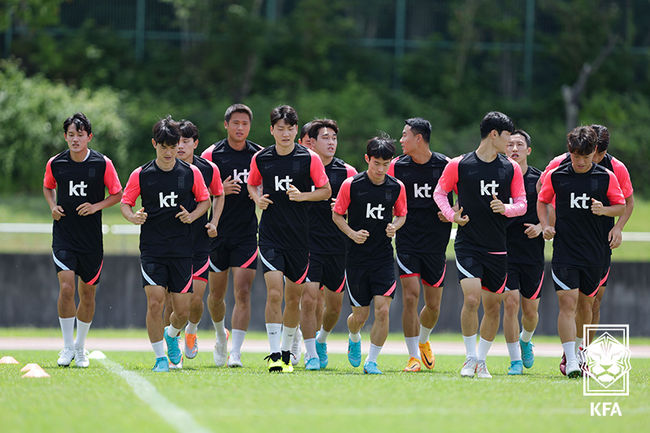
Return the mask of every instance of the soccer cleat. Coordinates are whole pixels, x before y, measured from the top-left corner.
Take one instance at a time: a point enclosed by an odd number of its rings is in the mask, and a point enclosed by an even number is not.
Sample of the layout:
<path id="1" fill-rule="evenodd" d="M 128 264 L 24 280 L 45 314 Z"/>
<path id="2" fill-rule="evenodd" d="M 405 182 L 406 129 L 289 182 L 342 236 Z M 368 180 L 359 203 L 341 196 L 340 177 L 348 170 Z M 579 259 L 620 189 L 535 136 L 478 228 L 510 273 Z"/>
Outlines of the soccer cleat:
<path id="1" fill-rule="evenodd" d="M 486 362 L 484 361 L 477 361 L 476 368 L 476 374 L 478 378 L 482 378 L 491 379 L 492 377 L 488 370 L 487 369 Z"/>
<path id="2" fill-rule="evenodd" d="M 197 334 L 192 334 L 186 332 L 184 340 L 184 353 L 186 358 L 191 359 L 195 358 L 198 352 Z"/>
<path id="3" fill-rule="evenodd" d="M 577 378 L 582 376 L 582 371 L 577 360 L 570 360 L 572 361 L 567 361 L 566 368 L 566 373 L 567 377 L 572 378 Z"/>
<path id="4" fill-rule="evenodd" d="M 586 367 L 586 354 L 585 349 L 581 346 L 579 346 L 576 352 L 576 358 L 580 367 L 582 371 L 584 371 Z"/>
<path id="5" fill-rule="evenodd" d="M 75 357 L 75 353 L 74 349 L 70 348 L 65 348 L 59 352 L 59 357 L 56 363 L 60 366 L 65 367 L 69 366 L 71 362 Z"/>
<path id="6" fill-rule="evenodd" d="M 523 342 L 520 338 L 519 342 L 521 351 L 523 366 L 526 368 L 531 368 L 534 363 L 534 355 L 533 348 L 534 346 L 532 342 Z"/>
<path id="7" fill-rule="evenodd" d="M 153 372 L 169 372 L 169 363 L 167 357 L 159 357 L 161 358 L 156 358 L 156 362 L 153 368 L 152 369 Z"/>
<path id="8" fill-rule="evenodd" d="M 314 358 L 307 359 L 305 362 L 305 370 L 309 370 L 312 371 L 316 370 L 320 370 L 320 365 L 321 365 L 320 361 L 318 357 L 314 357 Z"/>
<path id="9" fill-rule="evenodd" d="M 432 351 L 431 346 L 429 341 L 423 344 L 419 344 L 420 357 L 424 366 L 428 369 L 433 369 L 435 365 L 435 357 Z"/>
<path id="10" fill-rule="evenodd" d="M 230 333 L 226 328 L 226 340 L 220 344 L 219 341 L 215 342 L 213 353 L 213 358 L 216 366 L 219 367 L 226 365 L 227 357 L 227 345 Z"/>
<path id="11" fill-rule="evenodd" d="M 421 365 L 420 361 L 416 358 L 412 357 L 411 356 L 406 366 L 403 371 L 406 372 L 419 372 L 421 369 Z"/>
<path id="12" fill-rule="evenodd" d="M 169 363 L 169 368 L 170 370 L 175 369 L 182 369 L 183 365 L 183 357 L 181 354 L 181 359 L 178 364 Z"/>
<path id="13" fill-rule="evenodd" d="M 231 352 L 228 357 L 228 359 L 227 363 L 228 367 L 234 368 L 243 367 L 243 365 L 241 361 L 241 354 L 236 352 Z"/>
<path id="14" fill-rule="evenodd" d="M 378 368 L 376 362 L 368 361 L 364 363 L 364 374 L 383 374 Z"/>
<path id="15" fill-rule="evenodd" d="M 327 347 L 327 343 L 319 343 L 317 339 L 318 337 L 318 333 L 317 335 L 315 344 L 316 346 L 316 350 L 320 363 L 320 369 L 324 369 L 327 367 L 328 363 Z"/>
<path id="16" fill-rule="evenodd" d="M 81 349 L 75 349 L 75 366 L 78 367 L 82 368 L 86 368 L 89 366 L 88 353 L 84 348 L 79 348 Z"/>
<path id="17" fill-rule="evenodd" d="M 353 367 L 358 367 L 361 362 L 361 342 L 354 342 L 349 338 L 348 347 L 348 359 L 350 363 Z"/>
<path id="18" fill-rule="evenodd" d="M 562 374 L 566 376 L 566 365 L 567 361 L 566 358 L 566 354 L 563 353 L 561 361 L 559 365 L 559 369 Z"/>
<path id="19" fill-rule="evenodd" d="M 299 327 L 298 327 L 294 336 L 291 348 L 291 364 L 295 367 L 300 361 L 302 353 L 303 337 L 302 333 Z"/>
<path id="20" fill-rule="evenodd" d="M 460 372 L 461 377 L 474 377 L 475 373 L 476 373 L 477 361 L 476 359 L 471 357 L 467 357 L 465 362 L 464 363 Z"/>
<path id="21" fill-rule="evenodd" d="M 293 371 L 293 365 L 291 361 L 291 352 L 289 351 L 282 351 L 281 356 L 282 368 L 282 372 L 285 373 L 292 373 Z"/>
<path id="22" fill-rule="evenodd" d="M 169 360 L 171 364 L 177 364 L 181 362 L 182 358 L 181 351 L 179 345 L 179 336 L 173 337 L 168 336 L 168 328 L 170 327 L 165 327 L 164 332 L 164 338 L 166 342 L 168 351 L 167 352 Z"/>
<path id="23" fill-rule="evenodd" d="M 522 375 L 523 373 L 523 363 L 520 359 L 516 361 L 511 361 L 510 367 L 508 371 L 508 375 Z"/>
<path id="24" fill-rule="evenodd" d="M 267 362 L 267 367 L 270 372 L 283 372 L 283 366 L 282 357 L 280 352 L 276 352 L 272 353 L 264 358 Z"/>

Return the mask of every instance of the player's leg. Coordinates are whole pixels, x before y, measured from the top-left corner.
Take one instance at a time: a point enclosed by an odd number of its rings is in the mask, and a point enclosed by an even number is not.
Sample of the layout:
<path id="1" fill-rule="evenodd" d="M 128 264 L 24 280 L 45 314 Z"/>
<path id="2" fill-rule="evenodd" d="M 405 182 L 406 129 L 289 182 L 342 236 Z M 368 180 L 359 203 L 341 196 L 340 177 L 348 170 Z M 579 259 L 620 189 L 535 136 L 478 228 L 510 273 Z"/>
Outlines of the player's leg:
<path id="1" fill-rule="evenodd" d="M 319 359 L 321 369 L 326 368 L 328 364 L 327 339 L 339 319 L 342 306 L 344 292 L 347 285 L 347 277 L 345 271 L 345 256 L 341 255 L 333 255 L 328 257 L 323 279 L 324 281 L 320 291 L 320 295 L 323 300 L 323 309 L 322 324 L 319 331 L 316 336 L 316 349 Z"/>
<path id="2" fill-rule="evenodd" d="M 233 308 L 232 321 L 232 344 L 230 354 L 228 358 L 228 367 L 241 367 L 241 348 L 249 325 L 251 314 L 251 290 L 255 275 L 255 268 L 232 267 L 235 303 Z"/>
<path id="3" fill-rule="evenodd" d="M 610 261 L 604 270 L 604 276 L 601 278 L 596 296 L 594 300 L 592 311 L 592 318 L 591 323 L 596 325 L 600 323 L 600 308 L 601 304 L 607 285 L 609 277 L 610 272 L 611 256 L 609 257 Z M 593 329 L 589 332 L 589 336 L 584 336 L 589 338 L 588 342 L 591 342 L 595 334 L 595 330 Z"/>
<path id="4" fill-rule="evenodd" d="M 303 335 L 306 350 L 305 361 L 305 368 L 308 370 L 320 370 L 320 363 L 316 349 L 316 344 L 315 340 L 317 327 L 316 311 L 320 294 L 320 282 L 311 281 L 304 284 L 304 289 L 302 295 L 300 307 L 300 325 Z"/>
<path id="5" fill-rule="evenodd" d="M 162 316 L 166 290 L 164 287 L 157 285 L 146 285 L 144 288 L 147 299 L 147 306 L 146 323 L 149 339 L 153 349 L 156 359 L 156 363 L 152 371 L 159 372 L 169 371 L 169 366 L 167 358 L 165 355 L 165 344 L 163 340 L 163 325 Z"/>
<path id="6" fill-rule="evenodd" d="M 477 365 L 476 369 L 477 377 L 482 378 L 492 378 L 486 367 L 486 358 L 498 330 L 500 319 L 500 310 L 504 295 L 501 293 L 496 293 L 489 290 L 483 290 L 481 294 L 484 314 L 480 326 L 480 336 L 477 353 Z"/>
<path id="7" fill-rule="evenodd" d="M 473 377 L 475 373 L 477 361 L 477 347 L 478 321 L 478 311 L 481 300 L 481 280 L 478 278 L 463 278 L 460 282 L 463 293 L 463 305 L 461 311 L 461 329 L 466 351 L 466 360 L 461 370 L 461 376 L 466 377 Z"/>
<path id="8" fill-rule="evenodd" d="M 285 283 L 284 300 L 284 309 L 282 317 L 283 326 L 282 331 L 281 346 L 282 360 L 286 367 L 283 370 L 283 372 L 291 372 L 293 368 L 286 368 L 291 364 L 291 352 L 294 339 L 296 333 L 300 322 L 300 305 L 303 288 L 303 284 L 293 281 L 287 276 Z M 312 315 L 316 314 L 312 309 Z M 297 357 L 300 354 L 292 354 Z"/>
<path id="9" fill-rule="evenodd" d="M 419 349 L 418 347 L 420 322 L 419 321 L 417 308 L 418 306 L 420 290 L 420 279 L 419 275 L 405 276 L 401 276 L 403 306 L 402 315 L 402 323 L 404 336 L 409 356 L 409 359 L 403 371 L 412 372 L 420 371 L 421 366 Z"/>
<path id="10" fill-rule="evenodd" d="M 75 282 L 76 277 L 75 270 L 77 267 L 77 255 L 72 252 L 65 250 L 57 250 L 52 252 L 59 285 L 59 292 L 57 302 L 57 306 L 58 316 L 63 338 L 63 349 L 59 352 L 59 357 L 57 362 L 59 366 L 69 366 L 75 355 L 74 348 L 74 328 L 76 308 L 75 301 Z"/>
<path id="11" fill-rule="evenodd" d="M 424 304 L 419 316 L 420 322 L 418 345 L 422 362 L 426 368 L 433 369 L 435 365 L 435 357 L 432 350 L 429 337 L 439 318 L 443 287 L 444 278 L 446 273 L 446 262 L 444 253 L 427 256 L 423 263 L 422 274 Z"/>
<path id="12" fill-rule="evenodd" d="M 170 317 L 173 310 L 171 293 L 167 292 L 165 298 L 163 313 L 163 324 L 165 327 L 170 325 Z"/>
<path id="13" fill-rule="evenodd" d="M 579 370 L 576 355 L 575 348 L 576 328 L 575 317 L 578 299 L 578 290 L 576 289 L 557 291 L 559 304 L 558 323 L 558 332 L 563 347 L 567 362 L 566 370 L 568 375 L 574 372 L 579 374 Z M 569 377 L 576 377 L 575 374 Z"/>
<path id="14" fill-rule="evenodd" d="M 172 294 L 172 313 L 170 317 L 170 325 L 165 328 L 164 335 L 168 350 L 168 356 L 172 369 L 175 365 L 180 368 L 182 365 L 182 354 L 179 343 L 180 337 L 180 332 L 186 327 L 189 317 L 189 310 L 193 292 L 192 285 L 193 280 L 192 263 L 192 257 L 180 258 L 166 259 L 166 263 L 169 275 L 167 288 Z"/>
<path id="15" fill-rule="evenodd" d="M 358 367 L 361 362 L 361 336 L 360 331 L 369 317 L 371 296 L 370 287 L 367 280 L 368 271 L 358 266 L 348 264 L 346 267 L 346 273 L 348 281 L 349 295 L 352 311 L 347 320 L 347 324 L 349 333 L 348 348 L 348 360 L 353 367 Z"/>
<path id="16" fill-rule="evenodd" d="M 214 364 L 218 367 L 225 365 L 227 354 L 227 345 L 228 335 L 225 326 L 225 316 L 226 310 L 225 299 L 228 283 L 228 267 L 224 270 L 217 268 L 218 272 L 211 270 L 208 277 L 209 285 L 207 302 L 209 311 L 215 332 L 216 341 L 213 351 Z"/>
<path id="17" fill-rule="evenodd" d="M 534 363 L 534 356 L 532 338 L 538 322 L 538 313 L 539 301 L 541 294 L 541 289 L 544 277 L 544 266 L 542 262 L 541 264 L 527 266 L 520 275 L 521 291 L 520 289 L 521 298 L 522 320 L 521 318 L 522 328 L 519 340 L 519 344 L 522 356 L 523 366 L 530 369 Z"/>
<path id="18" fill-rule="evenodd" d="M 505 340 L 510 358 L 510 367 L 508 371 L 508 375 L 518 375 L 522 374 L 523 366 L 521 355 L 521 349 L 519 343 L 519 318 L 520 294 L 518 290 L 508 287 L 512 290 L 505 292 L 503 301 L 504 305 L 503 328 Z M 511 282 L 511 273 L 508 276 L 508 282 Z"/>
<path id="19" fill-rule="evenodd" d="M 75 366 L 85 368 L 89 366 L 89 362 L 85 350 L 85 341 L 93 319 L 95 310 L 95 303 L 96 285 L 86 283 L 80 278 L 78 287 L 79 299 L 79 305 L 77 311 L 77 333 L 74 345 L 75 349 Z"/>
<path id="20" fill-rule="evenodd" d="M 185 328 L 184 350 L 185 356 L 189 359 L 195 358 L 198 352 L 198 342 L 197 338 L 198 326 L 202 316 L 204 308 L 203 298 L 207 284 L 207 279 L 194 277 L 193 284 L 192 282 L 193 292 L 190 301 L 188 322 Z"/>
<path id="21" fill-rule="evenodd" d="M 378 295 L 374 295 L 374 320 L 370 335 L 370 343 L 369 352 L 364 364 L 364 373 L 369 374 L 382 374 L 377 365 L 377 358 L 386 340 L 389 329 L 389 312 L 392 299 L 390 296 Z"/>

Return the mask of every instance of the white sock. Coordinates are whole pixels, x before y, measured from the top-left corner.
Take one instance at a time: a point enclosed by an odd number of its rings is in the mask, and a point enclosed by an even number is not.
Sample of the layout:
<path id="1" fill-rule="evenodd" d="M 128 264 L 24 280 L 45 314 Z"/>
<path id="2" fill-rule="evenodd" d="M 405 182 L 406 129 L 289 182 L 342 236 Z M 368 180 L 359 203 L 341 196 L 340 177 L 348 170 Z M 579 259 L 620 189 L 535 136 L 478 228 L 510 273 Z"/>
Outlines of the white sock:
<path id="1" fill-rule="evenodd" d="M 575 348 L 575 342 L 571 341 L 573 342 L 570 342 L 562 343 L 562 345 L 565 355 L 567 362 L 567 363 L 571 361 L 576 361 L 577 363 Z"/>
<path id="2" fill-rule="evenodd" d="M 576 350 L 578 350 L 578 348 L 583 347 L 583 343 L 584 339 L 580 337 L 576 337 L 575 344 Z"/>
<path id="3" fill-rule="evenodd" d="M 159 341 L 151 344 L 156 357 L 157 358 L 165 357 L 165 350 L 164 339 Z"/>
<path id="4" fill-rule="evenodd" d="M 520 339 L 524 342 L 526 343 L 530 342 L 535 331 L 536 330 L 530 331 L 530 332 L 524 329 L 523 328 L 520 335 Z"/>
<path id="5" fill-rule="evenodd" d="M 349 338 L 351 341 L 356 343 L 361 341 L 361 336 L 360 332 L 355 333 L 349 332 Z"/>
<path id="6" fill-rule="evenodd" d="M 74 329 L 75 317 L 65 318 L 59 317 L 59 320 L 64 342 L 64 348 L 74 349 Z"/>
<path id="7" fill-rule="evenodd" d="M 318 355 L 316 351 L 316 342 L 315 338 L 310 338 L 312 339 L 304 339 L 304 341 L 306 352 L 306 359 L 317 358 L 318 358 Z"/>
<path id="8" fill-rule="evenodd" d="M 216 338 L 217 342 L 221 342 L 227 338 L 226 334 L 224 322 L 224 319 L 220 320 L 222 321 L 217 322 L 213 321 L 213 325 L 215 329 Z"/>
<path id="9" fill-rule="evenodd" d="M 492 341 L 490 341 L 486 340 L 481 337 L 482 338 L 479 338 L 477 358 L 479 362 L 484 361 L 486 360 L 487 354 L 492 344 Z"/>
<path id="10" fill-rule="evenodd" d="M 266 323 L 266 327 L 270 348 L 270 353 L 278 353 L 280 352 L 282 336 L 282 323 Z"/>
<path id="11" fill-rule="evenodd" d="M 293 343 L 293 340 L 297 330 L 297 326 L 292 328 L 291 327 L 283 326 L 282 330 L 281 345 L 281 351 L 290 351 Z M 293 354 L 297 356 L 299 354 Z"/>
<path id="12" fill-rule="evenodd" d="M 181 329 L 175 328 L 171 323 L 168 327 L 168 331 L 167 332 L 168 336 L 172 337 L 177 337 L 180 333 Z"/>
<path id="13" fill-rule="evenodd" d="M 85 346 L 85 341 L 92 322 L 82 322 L 77 317 L 77 332 L 76 339 L 74 344 L 76 349 L 83 349 Z"/>
<path id="14" fill-rule="evenodd" d="M 323 344 L 321 343 L 326 343 L 326 340 L 330 333 L 330 331 L 327 331 L 321 326 L 316 338 L 317 342 Z"/>
<path id="15" fill-rule="evenodd" d="M 233 329 L 232 332 L 232 340 L 231 353 L 241 353 L 241 348 L 246 334 L 246 330 Z"/>
<path id="16" fill-rule="evenodd" d="M 471 358 L 475 358 L 477 357 L 476 350 L 476 339 L 477 335 L 475 334 L 471 336 L 463 336 L 463 338 L 466 350 L 466 356 Z"/>
<path id="17" fill-rule="evenodd" d="M 509 354 L 511 361 L 521 361 L 521 351 L 520 346 L 518 340 L 517 342 L 511 343 L 506 343 Z"/>
<path id="18" fill-rule="evenodd" d="M 420 344 L 425 344 L 429 339 L 429 337 L 432 331 L 432 328 L 427 328 L 421 325 L 420 324 L 419 343 Z"/>
<path id="19" fill-rule="evenodd" d="M 196 334 L 198 329 L 198 323 L 194 323 L 190 321 L 188 321 L 188 323 L 185 329 L 185 333 L 188 334 Z"/>
<path id="20" fill-rule="evenodd" d="M 410 357 L 417 358 L 419 358 L 419 352 L 418 343 L 419 337 L 405 337 L 405 340 L 408 351 Z"/>
<path id="21" fill-rule="evenodd" d="M 376 362 L 379 354 L 382 348 L 382 346 L 377 346 L 371 343 L 370 346 L 368 355 L 366 359 L 366 362 Z"/>

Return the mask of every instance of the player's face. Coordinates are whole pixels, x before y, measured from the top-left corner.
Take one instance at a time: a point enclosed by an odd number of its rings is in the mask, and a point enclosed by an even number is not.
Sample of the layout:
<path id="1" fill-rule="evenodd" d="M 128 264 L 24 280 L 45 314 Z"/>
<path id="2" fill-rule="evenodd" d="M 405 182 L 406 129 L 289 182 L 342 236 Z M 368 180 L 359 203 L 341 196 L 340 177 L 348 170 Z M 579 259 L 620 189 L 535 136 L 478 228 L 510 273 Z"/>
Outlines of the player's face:
<path id="1" fill-rule="evenodd" d="M 590 170 L 592 166 L 593 158 L 594 160 L 595 151 L 587 155 L 582 155 L 575 153 L 570 153 L 570 156 L 573 168 L 576 173 L 584 173 Z"/>
<path id="2" fill-rule="evenodd" d="M 311 147 L 319 156 L 324 157 L 332 158 L 337 150 L 337 134 L 334 130 L 330 128 L 325 127 L 319 129 L 318 136 L 314 139 L 311 140 Z"/>
<path id="3" fill-rule="evenodd" d="M 177 147 L 177 158 L 189 163 L 193 161 L 194 150 L 197 148 L 199 141 L 194 139 L 190 137 L 181 137 Z"/>
<path id="4" fill-rule="evenodd" d="M 280 120 L 270 127 L 270 131 L 275 140 L 276 145 L 283 147 L 288 147 L 293 145 L 296 136 L 298 132 L 297 125 L 290 125 L 285 123 L 284 119 L 280 119 Z"/>
<path id="5" fill-rule="evenodd" d="M 307 147 L 312 148 L 312 141 L 308 134 L 307 134 L 300 138 L 299 143 Z"/>
<path id="6" fill-rule="evenodd" d="M 246 140 L 248 136 L 250 131 L 251 123 L 250 119 L 247 113 L 237 112 L 231 114 L 229 122 L 224 122 L 224 126 L 227 132 L 229 140 L 237 143 L 242 142 Z"/>
<path id="7" fill-rule="evenodd" d="M 607 150 L 606 150 L 602 152 L 596 152 L 594 156 L 593 161 L 594 163 L 599 164 L 605 156 L 607 154 Z"/>
<path id="8" fill-rule="evenodd" d="M 521 134 L 510 135 L 509 141 L 506 147 L 506 156 L 513 159 L 517 163 L 521 164 L 526 161 L 527 157 L 530 153 L 532 149 L 527 146 L 525 138 Z"/>
<path id="9" fill-rule="evenodd" d="M 154 143 L 156 142 L 152 140 L 154 147 L 156 151 L 156 160 L 168 166 L 173 165 L 175 160 L 177 157 L 177 151 L 178 143 L 173 145 Z"/>
<path id="10" fill-rule="evenodd" d="M 506 153 L 506 149 L 509 142 L 510 137 L 511 133 L 508 131 L 503 130 L 500 134 L 496 135 L 496 136 L 493 142 L 496 150 L 499 153 Z M 495 132 L 496 134 L 496 130 L 492 130 Z"/>
<path id="11" fill-rule="evenodd" d="M 383 180 L 390 166 L 391 159 L 383 159 L 374 157 L 368 157 L 368 155 L 365 155 L 365 159 L 368 164 L 368 174 L 371 180 Z"/>
<path id="12" fill-rule="evenodd" d="M 92 140 L 92 134 L 89 135 L 85 130 L 77 130 L 76 126 L 73 122 L 68 128 L 67 132 L 64 134 L 65 140 L 67 143 L 71 152 L 86 152 L 88 147 L 88 143 Z"/>
<path id="13" fill-rule="evenodd" d="M 417 140 L 417 136 L 412 133 L 410 125 L 405 125 L 403 129 L 401 139 L 400 137 L 400 142 L 402 146 L 402 152 L 407 155 L 410 155 L 415 149 L 416 144 Z"/>

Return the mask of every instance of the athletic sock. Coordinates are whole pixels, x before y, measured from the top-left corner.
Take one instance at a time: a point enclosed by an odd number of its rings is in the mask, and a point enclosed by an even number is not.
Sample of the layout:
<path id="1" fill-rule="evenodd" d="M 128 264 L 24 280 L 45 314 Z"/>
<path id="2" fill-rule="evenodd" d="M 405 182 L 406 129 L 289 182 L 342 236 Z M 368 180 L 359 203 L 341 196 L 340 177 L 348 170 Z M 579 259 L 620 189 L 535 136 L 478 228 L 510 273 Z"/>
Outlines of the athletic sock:
<path id="1" fill-rule="evenodd" d="M 198 329 L 198 323 L 194 323 L 190 321 L 188 321 L 188 323 L 185 329 L 185 333 L 188 334 L 196 334 Z"/>
<path id="2" fill-rule="evenodd" d="M 366 362 L 377 362 L 377 358 L 382 348 L 382 346 L 377 346 L 371 343 L 370 346 L 368 355 L 366 359 Z"/>
<path id="3" fill-rule="evenodd" d="M 281 351 L 290 351 L 293 343 L 293 340 L 297 330 L 297 326 L 295 327 L 291 327 L 283 326 L 281 336 Z M 299 354 L 293 354 L 297 356 Z"/>
<path id="4" fill-rule="evenodd" d="M 270 353 L 278 353 L 280 352 L 282 336 L 282 323 L 266 323 L 266 327 L 270 348 Z"/>
<path id="5" fill-rule="evenodd" d="M 530 331 L 530 332 L 524 329 L 523 328 L 520 335 L 520 339 L 524 342 L 526 343 L 530 342 L 535 331 L 536 330 Z"/>
<path id="6" fill-rule="evenodd" d="M 65 318 L 59 317 L 59 320 L 64 342 L 64 348 L 74 349 L 74 329 L 75 317 Z"/>
<path id="7" fill-rule="evenodd" d="M 429 337 L 432 331 L 432 328 L 427 328 L 421 325 L 420 324 L 419 343 L 420 344 L 425 344 L 429 339 Z"/>
<path id="8" fill-rule="evenodd" d="M 156 358 L 165 357 L 165 347 L 164 342 L 165 341 L 161 340 L 159 341 L 151 344 L 156 357 Z"/>
<path id="9" fill-rule="evenodd" d="M 583 347 L 583 345 L 584 339 L 580 337 L 576 337 L 575 344 L 576 350 L 578 350 L 578 348 Z"/>
<path id="10" fill-rule="evenodd" d="M 577 363 L 575 348 L 575 343 L 576 342 L 572 341 L 570 342 L 562 343 L 562 345 L 566 358 L 568 364 L 571 361 L 576 361 Z"/>
<path id="11" fill-rule="evenodd" d="M 217 322 L 213 321 L 213 325 L 215 329 L 216 339 L 218 343 L 220 343 L 224 341 L 222 340 L 226 340 L 227 335 L 226 334 L 224 323 L 224 319 L 220 320 L 222 321 Z"/>
<path id="12" fill-rule="evenodd" d="M 306 352 L 306 359 L 317 358 L 318 358 L 318 355 L 316 351 L 316 342 L 315 338 L 311 338 L 309 339 L 304 339 L 304 341 Z"/>
<path id="13" fill-rule="evenodd" d="M 472 358 L 476 359 L 477 356 L 476 351 L 476 340 L 477 334 L 475 334 L 471 336 L 463 336 L 463 338 L 466 350 L 466 356 Z"/>
<path id="14" fill-rule="evenodd" d="M 419 338 L 417 337 L 405 337 L 405 340 L 408 351 L 410 357 L 417 358 L 419 358 L 419 353 L 418 342 Z"/>
<path id="15" fill-rule="evenodd" d="M 349 332 L 349 338 L 351 341 L 356 343 L 361 341 L 361 336 L 360 332 L 355 333 Z"/>
<path id="16" fill-rule="evenodd" d="M 521 349 L 518 341 L 513 343 L 506 343 L 509 354 L 511 361 L 521 361 Z"/>
<path id="17" fill-rule="evenodd" d="M 180 333 L 181 329 L 175 328 L 171 323 L 168 327 L 168 331 L 167 332 L 168 336 L 173 338 L 178 336 Z"/>
<path id="18" fill-rule="evenodd" d="M 75 343 L 74 342 L 75 349 L 83 349 L 85 346 L 85 340 L 92 322 L 82 322 L 77 317 L 77 333 Z"/>
<path id="19" fill-rule="evenodd" d="M 477 358 L 479 362 L 484 362 L 485 361 L 490 348 L 492 344 L 492 341 L 490 341 L 486 340 L 481 337 L 479 340 L 478 347 L 478 351 Z"/>
<path id="20" fill-rule="evenodd" d="M 231 353 L 241 353 L 241 348 L 246 334 L 246 330 L 233 329 L 232 332 L 232 342 Z"/>
<path id="21" fill-rule="evenodd" d="M 326 343 L 326 340 L 330 333 L 330 331 L 326 331 L 321 325 L 321 327 L 318 333 L 317 334 L 316 341 L 319 343 Z"/>

